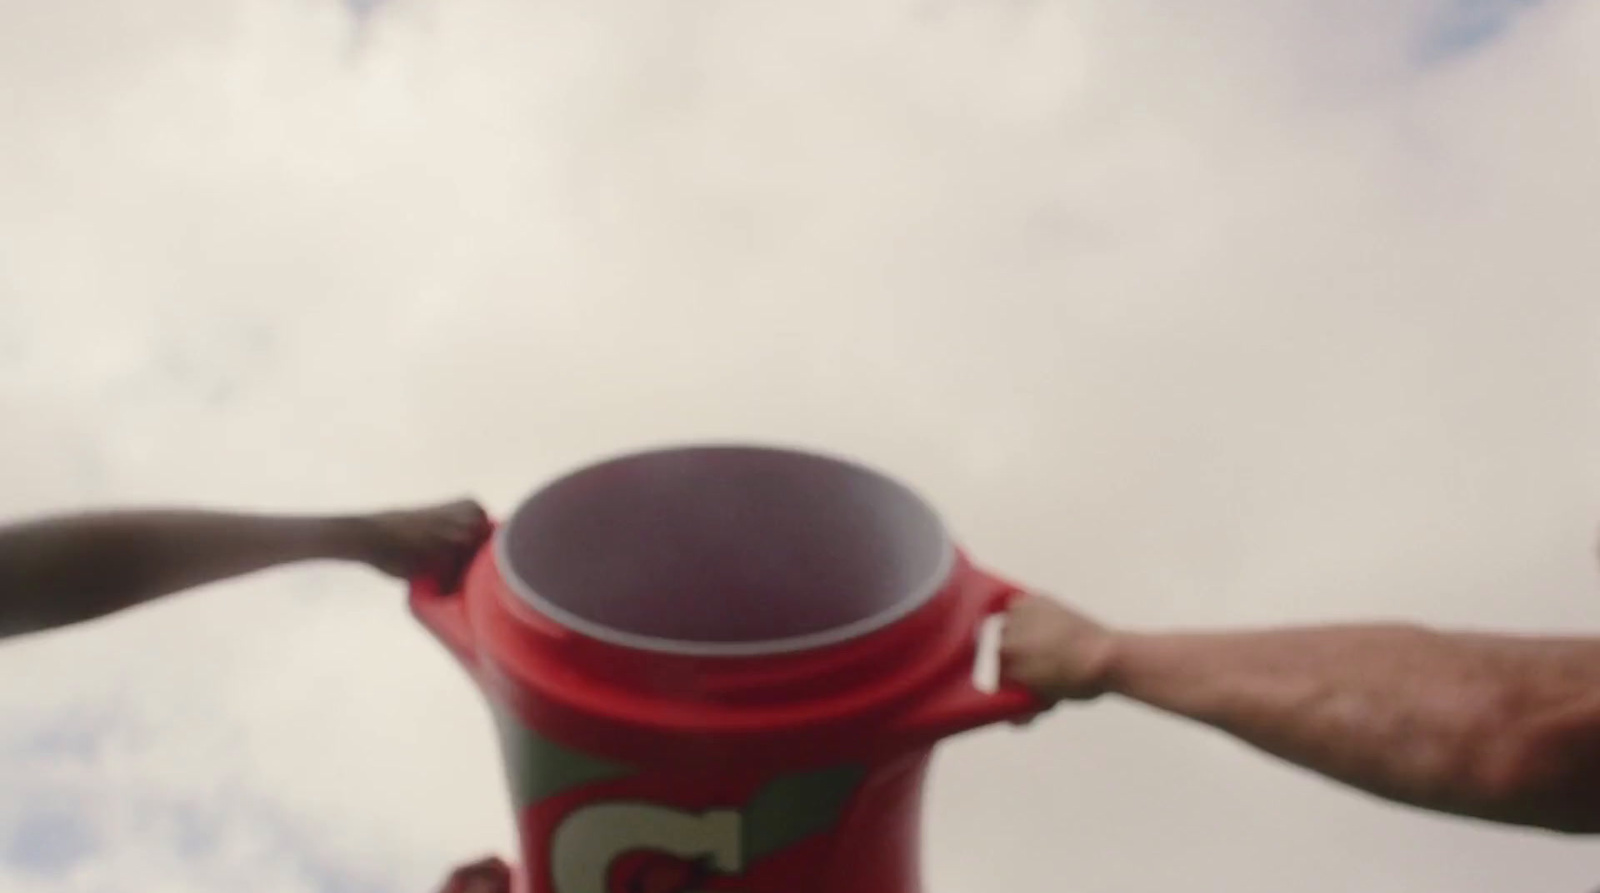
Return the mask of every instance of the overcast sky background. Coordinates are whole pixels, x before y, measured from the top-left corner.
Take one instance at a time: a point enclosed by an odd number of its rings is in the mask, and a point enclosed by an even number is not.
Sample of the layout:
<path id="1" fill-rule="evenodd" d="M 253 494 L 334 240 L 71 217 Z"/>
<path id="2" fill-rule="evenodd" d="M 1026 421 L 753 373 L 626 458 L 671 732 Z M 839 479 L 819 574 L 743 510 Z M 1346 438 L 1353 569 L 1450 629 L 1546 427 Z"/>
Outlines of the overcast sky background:
<path id="1" fill-rule="evenodd" d="M 740 437 L 822 446 L 885 466 L 927 492 L 982 561 L 1120 623 L 1201 626 L 1377 616 L 1470 626 L 1600 631 L 1600 586 L 1589 549 L 1600 511 L 1600 3 L 1476 0 L 812 0 L 805 2 L 175 0 L 0 3 L 0 515 L 145 502 L 338 510 L 476 493 L 500 513 L 545 477 L 602 454 L 671 440 Z M 0 889 L 13 893 L 427 893 L 451 863 L 509 846 L 512 832 L 485 711 L 463 677 L 403 610 L 398 588 L 354 569 L 306 568 L 273 573 L 0 652 Z M 1110 702 L 947 744 L 931 784 L 929 893 L 1219 891 L 1234 893 L 1579 893 L 1600 884 L 1600 846 L 1415 814 L 1337 789 L 1200 729 Z"/>

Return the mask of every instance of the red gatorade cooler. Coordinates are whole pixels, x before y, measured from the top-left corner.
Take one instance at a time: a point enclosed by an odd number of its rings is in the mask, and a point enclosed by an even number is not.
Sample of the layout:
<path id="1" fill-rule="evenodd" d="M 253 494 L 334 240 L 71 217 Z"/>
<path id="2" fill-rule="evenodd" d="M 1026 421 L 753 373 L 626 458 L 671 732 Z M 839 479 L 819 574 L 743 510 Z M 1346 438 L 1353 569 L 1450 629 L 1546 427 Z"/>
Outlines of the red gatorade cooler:
<path id="1" fill-rule="evenodd" d="M 978 635 L 985 619 L 1003 610 L 1018 590 L 972 565 L 928 504 L 901 483 L 852 462 L 794 450 L 720 445 L 667 449 L 624 456 L 570 473 L 531 495 L 501 526 L 453 593 L 421 581 L 412 586 L 411 608 L 470 672 L 494 710 L 520 835 L 519 893 L 918 893 L 920 800 L 931 748 L 943 737 L 998 721 L 1024 718 L 1041 708 L 1028 692 L 1012 688 L 981 692 L 972 682 Z"/>

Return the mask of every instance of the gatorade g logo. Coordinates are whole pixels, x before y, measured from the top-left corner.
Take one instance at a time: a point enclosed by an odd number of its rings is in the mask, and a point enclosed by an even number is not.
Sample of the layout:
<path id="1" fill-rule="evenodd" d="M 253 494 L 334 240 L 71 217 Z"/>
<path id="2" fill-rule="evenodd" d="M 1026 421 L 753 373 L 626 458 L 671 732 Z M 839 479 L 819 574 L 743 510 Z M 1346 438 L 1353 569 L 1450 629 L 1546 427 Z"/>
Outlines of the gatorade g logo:
<path id="1" fill-rule="evenodd" d="M 744 869 L 741 814 L 730 810 L 713 810 L 696 814 L 645 803 L 602 803 L 577 809 L 564 820 L 551 839 L 550 868 L 557 893 L 692 893 L 713 877 L 739 874 Z"/>
<path id="2" fill-rule="evenodd" d="M 740 889 L 739 877 L 763 860 L 811 836 L 832 829 L 864 774 L 862 769 L 845 766 L 779 778 L 759 790 L 742 809 L 681 810 L 663 805 L 632 801 L 588 804 L 565 816 L 551 837 L 548 857 L 555 893 L 704 893 Z"/>
<path id="3" fill-rule="evenodd" d="M 629 798 L 585 803 L 558 817 L 546 843 L 546 878 L 556 893 L 710 893 L 743 889 L 742 880 L 762 869 L 764 861 L 838 825 L 844 809 L 866 775 L 864 767 L 838 766 L 773 779 L 742 803 L 719 804 L 710 809 L 690 810 Z M 511 715 L 495 711 L 509 781 L 518 810 L 534 808 L 590 786 L 620 781 L 637 774 L 638 768 L 569 749 L 530 730 Z"/>

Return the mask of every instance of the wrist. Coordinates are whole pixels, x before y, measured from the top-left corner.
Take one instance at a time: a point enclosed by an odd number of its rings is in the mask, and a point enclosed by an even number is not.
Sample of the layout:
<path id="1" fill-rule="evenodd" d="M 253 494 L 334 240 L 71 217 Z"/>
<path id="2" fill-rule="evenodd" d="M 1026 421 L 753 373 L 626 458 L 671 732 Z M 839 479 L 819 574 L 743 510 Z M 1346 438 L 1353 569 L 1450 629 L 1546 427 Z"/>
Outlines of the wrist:
<path id="1" fill-rule="evenodd" d="M 306 525 L 312 551 L 316 557 L 328 560 L 362 562 L 368 560 L 373 551 L 373 544 L 376 538 L 376 531 L 368 518 L 358 515 L 321 517 L 308 520 Z"/>
<path id="2" fill-rule="evenodd" d="M 1155 634 L 1119 631 L 1114 631 L 1109 634 L 1110 643 L 1107 648 L 1105 662 L 1101 672 L 1101 684 L 1104 691 L 1119 696 L 1137 698 L 1143 680 L 1148 674 L 1148 668 L 1155 662 L 1162 651 L 1165 637 Z"/>

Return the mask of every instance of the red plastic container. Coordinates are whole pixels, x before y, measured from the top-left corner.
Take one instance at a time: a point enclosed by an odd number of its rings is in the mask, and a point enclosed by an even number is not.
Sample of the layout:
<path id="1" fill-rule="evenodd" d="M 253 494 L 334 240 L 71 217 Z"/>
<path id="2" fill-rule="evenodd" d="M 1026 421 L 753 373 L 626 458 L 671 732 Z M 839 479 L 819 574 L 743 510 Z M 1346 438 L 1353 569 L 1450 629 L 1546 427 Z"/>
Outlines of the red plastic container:
<path id="1" fill-rule="evenodd" d="M 1018 590 L 969 563 L 932 509 L 909 488 L 855 463 L 805 452 L 757 447 L 701 446 L 638 453 L 577 470 L 535 493 L 504 523 L 452 594 L 418 581 L 410 593 L 413 610 L 468 669 L 494 708 L 519 824 L 522 893 L 817 893 L 916 893 L 920 888 L 920 798 L 931 748 L 941 738 L 993 722 L 1026 718 L 1041 706 L 1023 690 L 978 691 L 972 680 L 979 630 Z"/>

